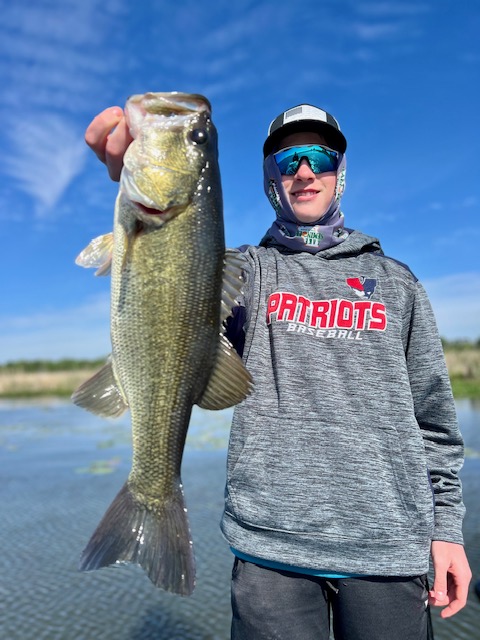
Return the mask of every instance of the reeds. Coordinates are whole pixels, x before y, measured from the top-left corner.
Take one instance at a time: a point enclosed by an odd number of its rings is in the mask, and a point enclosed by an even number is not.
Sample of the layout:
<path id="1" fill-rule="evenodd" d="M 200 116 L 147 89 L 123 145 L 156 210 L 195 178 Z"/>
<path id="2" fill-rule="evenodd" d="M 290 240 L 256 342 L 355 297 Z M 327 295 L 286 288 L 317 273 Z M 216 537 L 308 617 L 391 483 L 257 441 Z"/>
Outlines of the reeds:
<path id="1" fill-rule="evenodd" d="M 80 361 L 66 360 L 57 362 L 41 361 L 10 363 L 6 365 L 0 366 L 0 397 L 13 398 L 51 396 L 64 397 L 68 396 L 83 382 L 99 369 L 104 360 L 95 361 Z M 448 369 L 455 397 L 480 398 L 480 347 L 476 345 L 464 346 L 455 346 L 445 345 L 445 355 Z"/>

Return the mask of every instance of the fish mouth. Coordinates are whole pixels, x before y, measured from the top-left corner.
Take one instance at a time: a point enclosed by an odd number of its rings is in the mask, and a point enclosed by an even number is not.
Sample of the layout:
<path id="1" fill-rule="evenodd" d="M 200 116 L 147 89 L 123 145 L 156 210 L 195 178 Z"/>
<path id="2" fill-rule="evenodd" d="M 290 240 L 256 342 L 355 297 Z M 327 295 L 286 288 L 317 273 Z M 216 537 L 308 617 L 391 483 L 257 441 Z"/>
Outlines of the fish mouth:
<path id="1" fill-rule="evenodd" d="M 139 218 L 143 218 L 155 219 L 162 223 L 166 222 L 177 215 L 182 212 L 189 203 L 185 204 L 173 204 L 167 208 L 161 210 L 156 207 L 149 206 L 143 203 L 133 200 L 129 200 L 137 209 L 139 213 Z"/>
<path id="2" fill-rule="evenodd" d="M 147 206 L 139 202 L 132 201 L 134 205 L 135 205 L 145 214 L 149 216 L 162 216 L 166 214 L 171 210 L 169 209 L 163 210 L 155 209 L 157 208 Z"/>
<path id="3" fill-rule="evenodd" d="M 124 194 L 133 205 L 138 209 L 140 213 L 144 214 L 150 217 L 155 216 L 160 217 L 170 213 L 173 207 L 169 204 L 164 208 L 160 208 L 157 202 L 148 196 L 139 189 L 132 175 L 125 166 L 122 172 L 121 183 Z"/>
<path id="4" fill-rule="evenodd" d="M 189 94 L 181 92 L 151 92 L 144 94 L 134 95 L 130 97 L 127 103 L 127 114 L 130 126 L 136 128 L 141 120 L 138 115 L 142 116 L 146 113 L 170 117 L 171 115 L 184 116 L 189 116 L 195 113 L 211 113 L 211 105 L 209 101 L 205 96 L 198 94 Z M 137 112 L 137 118 L 135 115 L 135 110 Z"/>

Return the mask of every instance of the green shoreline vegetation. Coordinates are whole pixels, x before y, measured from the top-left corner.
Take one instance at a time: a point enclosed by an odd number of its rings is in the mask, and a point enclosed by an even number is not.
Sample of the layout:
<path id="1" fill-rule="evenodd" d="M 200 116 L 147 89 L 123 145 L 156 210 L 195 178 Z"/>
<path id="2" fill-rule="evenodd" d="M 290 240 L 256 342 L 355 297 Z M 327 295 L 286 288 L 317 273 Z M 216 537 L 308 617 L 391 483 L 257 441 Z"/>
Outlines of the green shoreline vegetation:
<path id="1" fill-rule="evenodd" d="M 457 399 L 463 398 L 480 399 L 480 338 L 475 341 L 463 340 L 450 341 L 443 339 L 442 340 L 447 366 L 452 386 L 453 395 Z"/>
<path id="2" fill-rule="evenodd" d="M 105 363 L 105 358 L 90 360 L 69 359 L 58 360 L 22 360 L 6 363 L 0 366 L 0 398 L 9 399 L 24 399 L 42 397 L 68 397 L 81 383 L 87 379 Z M 465 340 L 448 341 L 444 339 L 442 341 L 454 395 L 458 399 L 463 398 L 480 399 L 480 338 L 476 342 Z"/>
<path id="3" fill-rule="evenodd" d="M 23 399 L 47 397 L 65 398 L 70 396 L 75 389 L 97 371 L 105 362 L 106 358 L 83 360 L 66 358 L 59 360 L 21 360 L 8 362 L 0 366 L 0 398 L 7 399 Z"/>

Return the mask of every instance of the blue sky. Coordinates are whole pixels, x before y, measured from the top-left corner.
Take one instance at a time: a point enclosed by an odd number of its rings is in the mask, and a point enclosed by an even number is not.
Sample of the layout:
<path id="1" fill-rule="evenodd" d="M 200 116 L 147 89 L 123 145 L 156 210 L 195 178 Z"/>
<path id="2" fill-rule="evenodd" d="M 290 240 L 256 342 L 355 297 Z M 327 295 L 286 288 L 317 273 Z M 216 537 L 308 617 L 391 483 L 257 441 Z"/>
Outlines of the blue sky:
<path id="1" fill-rule="evenodd" d="M 101 356 L 109 352 L 109 281 L 74 265 L 74 258 L 92 237 L 111 230 L 116 187 L 83 141 L 84 130 L 94 115 L 108 105 L 123 105 L 129 94 L 173 90 L 201 93 L 209 97 L 219 133 L 227 244 L 258 243 L 274 214 L 263 193 L 261 149 L 269 122 L 284 109 L 306 101 L 322 107 L 336 115 L 348 140 L 347 189 L 342 203 L 347 225 L 379 237 L 385 253 L 407 263 L 429 291 L 441 334 L 448 338 L 480 338 L 480 190 L 479 171 L 480 3 L 449 0 L 304 0 L 300 3 L 281 0 L 178 0 L 174 3 L 161 0 L 0 0 L 2 20 L 0 26 L 0 233 L 0 362 L 21 359 Z"/>

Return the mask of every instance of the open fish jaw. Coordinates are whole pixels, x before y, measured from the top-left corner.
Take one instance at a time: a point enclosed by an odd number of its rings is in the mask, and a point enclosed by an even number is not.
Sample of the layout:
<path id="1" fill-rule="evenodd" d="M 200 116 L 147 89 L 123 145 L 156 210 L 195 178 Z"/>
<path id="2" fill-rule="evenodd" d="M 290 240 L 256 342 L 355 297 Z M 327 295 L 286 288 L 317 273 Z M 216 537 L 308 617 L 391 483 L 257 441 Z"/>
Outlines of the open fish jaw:
<path id="1" fill-rule="evenodd" d="M 144 213 L 161 215 L 161 219 L 156 222 L 163 224 L 166 213 L 170 217 L 179 213 L 181 208 L 190 205 L 205 163 L 202 145 L 188 138 L 195 135 L 203 140 L 207 140 L 208 135 L 216 134 L 210 119 L 210 103 L 200 95 L 151 93 L 143 96 L 133 96 L 127 101 L 126 116 L 134 140 L 126 152 L 121 179 L 121 192 L 129 199 L 147 209 Z"/>

